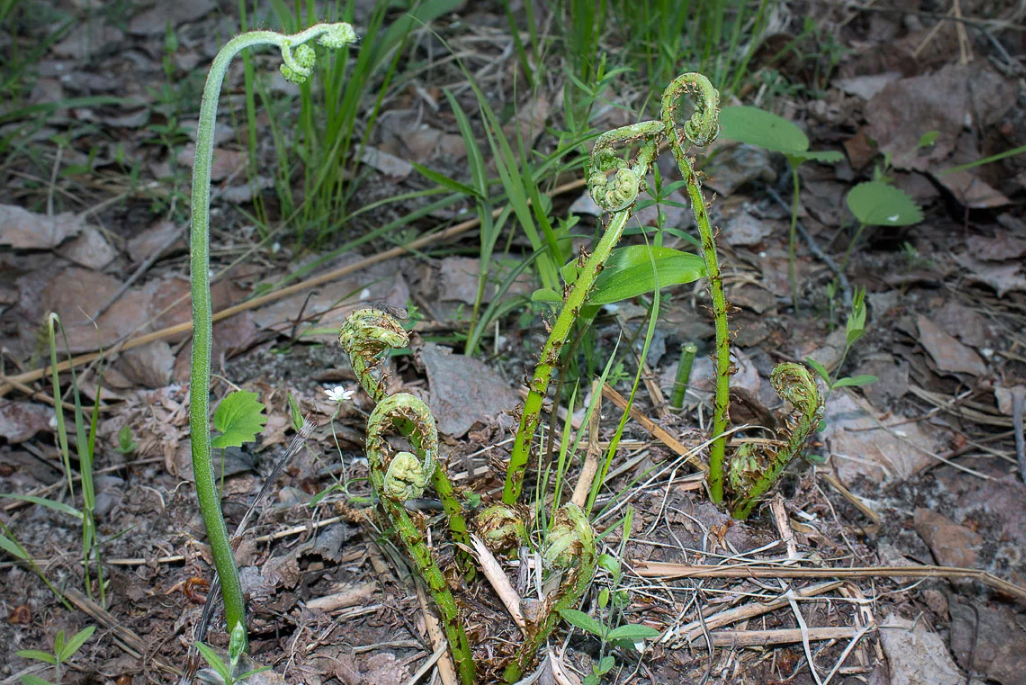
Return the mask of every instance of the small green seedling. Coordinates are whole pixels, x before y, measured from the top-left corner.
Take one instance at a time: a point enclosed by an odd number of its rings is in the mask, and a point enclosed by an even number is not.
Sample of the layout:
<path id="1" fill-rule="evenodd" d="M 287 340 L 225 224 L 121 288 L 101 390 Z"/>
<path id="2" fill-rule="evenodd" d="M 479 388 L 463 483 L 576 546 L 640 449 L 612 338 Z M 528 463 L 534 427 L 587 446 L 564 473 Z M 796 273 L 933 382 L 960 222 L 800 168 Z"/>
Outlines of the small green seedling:
<path id="1" fill-rule="evenodd" d="M 843 272 L 846 267 L 855 246 L 858 242 L 867 226 L 909 226 L 920 222 L 924 219 L 920 207 L 903 191 L 882 180 L 875 180 L 858 184 L 850 190 L 846 198 L 846 204 L 859 222 L 859 226 L 845 253 L 839 269 Z"/>
<path id="2" fill-rule="evenodd" d="M 819 362 L 810 357 L 806 357 L 806 361 L 822 379 L 828 388 L 824 401 L 834 389 L 844 387 L 855 387 L 868 385 L 877 381 L 877 377 L 870 375 L 860 375 L 852 377 L 838 377 L 841 369 L 850 351 L 854 347 L 855 343 L 865 335 L 866 310 L 865 305 L 865 288 L 860 288 L 855 291 L 852 300 L 852 308 L 846 323 L 846 334 L 844 350 L 836 370 L 836 374 L 832 374 Z"/>
<path id="3" fill-rule="evenodd" d="M 800 187 L 798 168 L 805 160 L 830 163 L 842 160 L 844 155 L 836 151 L 810 151 L 808 138 L 803 131 L 790 121 L 772 113 L 754 107 L 738 106 L 724 108 L 720 114 L 720 124 L 726 137 L 771 151 L 783 153 L 791 166 L 793 185 L 792 213 L 789 238 L 789 273 L 794 309 L 798 312 L 798 288 L 795 259 L 797 214 L 799 205 Z"/>
<path id="4" fill-rule="evenodd" d="M 240 622 L 232 632 L 229 645 L 229 660 L 228 664 L 209 646 L 201 642 L 196 642 L 196 648 L 214 671 L 218 674 L 224 685 L 234 685 L 242 682 L 256 674 L 269 670 L 270 666 L 262 666 L 248 671 L 239 675 L 235 675 L 240 660 L 245 651 L 246 645 L 245 631 Z"/>
<path id="5" fill-rule="evenodd" d="M 213 418 L 214 426 L 221 434 L 211 439 L 211 447 L 222 450 L 221 459 L 220 491 L 223 492 L 225 455 L 227 447 L 240 447 L 244 444 L 254 441 L 258 433 L 262 432 L 267 421 L 265 406 L 257 401 L 257 393 L 244 391 L 235 391 L 225 396 L 217 407 Z"/>
<path id="6" fill-rule="evenodd" d="M 118 437 L 118 444 L 114 451 L 124 455 L 128 455 L 135 451 L 138 447 L 138 443 L 134 441 L 131 429 L 127 424 L 119 430 Z"/>
<path id="7" fill-rule="evenodd" d="M 88 626 L 70 638 L 66 640 L 64 630 L 59 630 L 54 639 L 53 648 L 51 653 L 35 650 L 22 650 L 15 652 L 19 657 L 39 661 L 53 666 L 55 679 L 52 684 L 48 681 L 34 675 L 20 675 L 21 682 L 25 685 L 60 685 L 61 679 L 61 668 L 84 644 L 96 630 L 96 626 Z"/>

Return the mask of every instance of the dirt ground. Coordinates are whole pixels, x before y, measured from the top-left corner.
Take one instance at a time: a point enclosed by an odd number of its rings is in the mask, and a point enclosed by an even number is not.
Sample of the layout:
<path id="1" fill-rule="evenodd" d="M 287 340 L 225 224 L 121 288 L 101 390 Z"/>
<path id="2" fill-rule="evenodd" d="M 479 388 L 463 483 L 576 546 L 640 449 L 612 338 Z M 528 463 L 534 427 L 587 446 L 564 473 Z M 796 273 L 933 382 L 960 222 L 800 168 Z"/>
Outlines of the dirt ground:
<path id="1" fill-rule="evenodd" d="M 776 363 L 812 357 L 827 367 L 879 377 L 872 385 L 834 390 L 810 452 L 823 463 L 797 459 L 759 514 L 739 523 L 710 502 L 693 460 L 703 460 L 711 411 L 713 328 L 705 283 L 666 289 L 635 411 L 661 430 L 630 420 L 595 509 L 602 550 L 620 559 L 629 600 L 620 620 L 661 631 L 641 652 L 620 648 L 608 683 L 1026 684 L 1026 460 L 1015 444 L 1016 391 L 1026 383 L 1026 155 L 943 175 L 949 169 L 1026 144 L 1026 34 L 1015 3 L 921 1 L 903 11 L 779 2 L 749 69 L 753 76 L 729 102 L 767 106 L 802 125 L 815 148 L 844 152 L 842 163 L 801 165 L 800 312 L 792 307 L 787 263 L 792 179 L 784 157 L 722 139 L 700 155 L 735 331 L 732 422 L 767 426 L 787 413 L 767 379 Z M 80 522 L 63 512 L 17 499 L 0 500 L 0 519 L 68 602 L 63 604 L 26 563 L 0 555 L 0 685 L 53 671 L 14 652 L 49 648 L 56 632 L 98 629 L 63 672 L 64 684 L 180 682 L 214 575 L 192 483 L 188 418 L 190 336 L 168 328 L 190 321 L 187 231 L 191 137 L 163 143 L 159 126 L 171 119 L 159 89 L 179 84 L 182 130 L 192 130 L 201 74 L 239 20 L 234 3 L 194 0 L 145 7 L 113 2 L 94 15 L 78 1 L 40 3 L 0 44 L 27 47 L 47 34 L 46 17 L 71 16 L 75 22 L 28 73 L 31 106 L 58 102 L 29 123 L 0 109 L 0 383 L 0 493 L 52 498 L 74 506 L 56 443 L 51 383 L 37 374 L 49 354 L 40 326 L 49 311 L 60 312 L 74 355 L 105 349 L 95 462 L 95 508 L 106 588 L 101 600 L 93 566 L 87 593 Z M 331 250 L 428 205 L 432 197 L 410 197 L 366 212 L 318 244 L 263 233 L 254 218 L 255 194 L 276 217 L 275 143 L 261 132 L 256 153 L 261 172 L 247 174 L 242 67 L 230 72 L 217 140 L 212 244 L 215 310 L 242 303 L 293 274 L 295 283 L 336 275 L 221 320 L 215 326 L 213 402 L 238 387 L 258 393 L 269 418 L 258 441 L 225 453 L 224 510 L 230 531 L 237 525 L 292 439 L 290 393 L 315 430 L 271 487 L 235 551 L 248 601 L 252 660 L 274 668 L 249 680 L 323 685 L 408 684 L 438 650 L 430 611 L 399 550 L 364 511 L 372 497 L 363 445 L 371 401 L 363 392 L 338 405 L 324 391 L 356 380 L 335 338 L 346 315 L 367 304 L 407 309 L 415 337 L 409 354 L 392 358 L 392 384 L 427 399 L 439 423 L 443 461 L 456 484 L 490 502 L 501 494 L 520 394 L 547 334 L 544 309 L 528 301 L 538 284 L 522 275 L 502 297 L 522 300 L 490 328 L 475 359 L 460 354 L 477 288 L 479 234 L 473 227 L 406 252 L 401 245 L 475 216 L 472 202 L 432 211 L 351 251 Z M 478 107 L 461 71 L 442 61 L 445 49 L 421 28 L 399 68 L 413 73 L 386 97 L 358 169 L 353 209 L 431 186 L 409 160 L 469 183 L 465 147 L 441 87 L 450 88 L 468 114 Z M 527 96 L 514 90 L 519 63 L 501 3 L 468 3 L 439 20 L 496 108 L 537 134 L 532 145 L 543 154 L 555 148 L 549 128 L 562 125 L 562 80 L 556 76 Z M 868 229 L 846 268 L 847 282 L 867 290 L 867 334 L 844 359 L 844 294 L 827 295 L 855 227 L 844 201 L 848 189 L 884 173 L 923 208 L 925 221 L 905 228 Z M 488 584 L 473 581 L 454 588 L 484 682 L 497 682 L 519 639 L 517 628 Z M 578 684 L 609 647 L 564 623 L 550 642 L 536 682 Z M 614 348 L 647 328 L 643 301 L 627 301 L 596 319 L 591 363 L 599 373 Z M 789 50 L 809 16 L 843 48 L 825 77 L 821 58 Z M 577 215 L 589 235 L 601 219 L 580 183 L 552 196 L 552 216 Z M 635 121 L 648 93 L 615 94 L 593 123 L 601 131 Z M 700 348 L 683 412 L 667 408 L 681 347 L 691 340 Z M 693 234 L 691 211 L 678 190 L 664 208 L 667 225 Z M 92 407 L 101 368 L 93 361 L 76 367 L 84 404 Z M 602 405 L 599 445 L 611 439 L 622 412 L 608 398 Z M 612 389 L 629 395 L 637 361 L 628 355 Z M 613 578 L 603 570 L 580 608 L 591 612 Z M 229 641 L 217 612 L 204 639 L 224 651 Z M 531 253 L 518 235 L 498 274 Z M 635 519 L 625 546 L 618 525 L 629 503 Z M 666 178 L 678 179 L 668 152 L 657 163 Z M 156 331 L 153 341 L 121 349 L 124 340 Z M 120 452 L 118 435 L 127 426 L 136 445 Z M 272 73 L 278 57 L 262 54 L 255 67 Z M 582 178 L 577 172 L 560 175 L 545 191 Z M 433 665 L 418 682 L 445 682 Z M 640 226 L 656 223 L 653 208 L 638 213 Z M 554 425 L 558 447 L 566 405 Z"/>

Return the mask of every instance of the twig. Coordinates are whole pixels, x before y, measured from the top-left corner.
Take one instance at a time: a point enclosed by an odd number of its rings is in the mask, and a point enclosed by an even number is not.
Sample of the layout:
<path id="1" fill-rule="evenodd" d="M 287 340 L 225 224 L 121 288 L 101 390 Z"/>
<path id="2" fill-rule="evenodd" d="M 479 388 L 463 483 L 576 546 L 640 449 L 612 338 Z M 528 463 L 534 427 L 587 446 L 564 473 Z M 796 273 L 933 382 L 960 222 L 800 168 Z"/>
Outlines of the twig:
<path id="1" fill-rule="evenodd" d="M 458 224 L 437 233 L 423 236 L 406 244 L 367 257 L 354 263 L 273 292 L 229 307 L 214 313 L 212 319 L 215 323 L 245 311 L 253 309 L 313 287 L 332 281 L 382 262 L 417 250 L 431 244 L 454 238 L 480 225 L 480 220 L 476 218 Z M 172 336 L 192 331 L 192 320 L 127 340 L 118 348 L 123 351 Z M 8 381 L 14 381 L 25 384 L 37 381 L 50 373 L 49 366 L 9 377 L 0 375 L 0 398 L 15 388 Z M 72 365 L 76 367 L 100 359 L 99 353 L 88 353 L 58 364 L 57 372 L 67 371 Z M 549 198 L 586 187 L 586 180 L 582 179 L 556 187 L 548 193 Z M 494 218 L 502 212 L 501 208 L 492 211 Z"/>
<path id="2" fill-rule="evenodd" d="M 571 502 L 582 508 L 585 504 L 599 466 L 599 459 L 602 449 L 599 442 L 599 433 L 602 403 L 602 397 L 600 396 L 595 399 L 597 403 L 591 417 L 588 427 L 588 439 L 585 460 L 580 474 L 571 498 Z M 592 396 L 599 392 L 599 380 L 595 380 L 592 385 Z"/>
<path id="3" fill-rule="evenodd" d="M 838 279 L 842 293 L 845 306 L 850 308 L 852 300 L 852 296 L 850 284 L 844 272 L 831 257 L 822 250 L 811 235 L 800 222 L 796 222 L 796 228 L 805 242 L 811 254 L 828 266 Z M 790 211 L 790 208 L 773 188 L 767 186 L 766 191 L 773 200 L 784 209 Z"/>
<path id="4" fill-rule="evenodd" d="M 838 627 L 822 627 L 806 628 L 804 632 L 800 629 L 786 629 L 726 631 L 711 633 L 712 644 L 717 647 L 733 648 L 760 647 L 801 642 L 805 637 L 809 641 L 822 641 L 844 639 L 852 639 L 851 645 L 857 644 L 858 639 L 867 633 L 867 629 L 844 626 Z M 823 685 L 829 681 L 823 679 Z"/>
<path id="5" fill-rule="evenodd" d="M 483 574 L 490 584 L 516 625 L 526 633 L 526 621 L 520 608 L 521 598 L 510 582 L 501 566 L 479 537 L 471 534 L 470 539 L 474 552 Z"/>
<path id="6" fill-rule="evenodd" d="M 416 583 L 417 594 L 425 620 L 425 624 L 431 644 L 435 647 L 436 653 L 442 651 L 436 662 L 439 678 L 444 685 L 458 685 L 458 680 L 455 669 L 450 657 L 446 657 L 445 653 L 448 649 L 448 643 L 437 618 L 429 606 L 426 594 L 420 584 Z"/>
<path id="7" fill-rule="evenodd" d="M 431 656 L 411 678 L 407 681 L 407 685 L 415 685 L 428 671 L 431 667 L 435 665 L 444 654 L 448 646 L 444 645 L 436 650 Z"/>
<path id="8" fill-rule="evenodd" d="M 888 567 L 880 566 L 856 568 L 800 568 L 781 566 L 729 566 L 691 565 L 647 561 L 639 562 L 635 569 L 639 576 L 669 579 L 705 577 L 724 578 L 935 578 L 970 578 L 975 579 L 1001 592 L 1026 601 L 1026 589 L 1001 579 L 987 572 L 976 569 L 940 566 L 902 566 Z"/>
<path id="9" fill-rule="evenodd" d="M 684 457 L 693 466 L 704 473 L 709 467 L 675 438 L 632 405 L 629 412 L 630 416 L 652 434 L 657 439 L 677 454 Z M 622 410 L 627 409 L 628 403 L 626 399 L 606 383 L 602 389 L 603 396 L 610 400 Z"/>
<path id="10" fill-rule="evenodd" d="M 797 603 L 793 589 L 788 589 L 785 596 L 794 614 L 799 627 L 800 637 L 806 657 L 810 671 L 818 685 L 823 685 L 822 681 L 815 666 L 814 655 L 812 654 L 809 635 L 809 630 L 803 616 Z"/>
<path id="11" fill-rule="evenodd" d="M 1021 477 L 1026 483 L 1026 436 L 1024 436 L 1024 404 L 1026 404 L 1026 387 L 1018 385 L 1012 389 L 1013 407 L 1013 426 L 1017 459 Z"/>

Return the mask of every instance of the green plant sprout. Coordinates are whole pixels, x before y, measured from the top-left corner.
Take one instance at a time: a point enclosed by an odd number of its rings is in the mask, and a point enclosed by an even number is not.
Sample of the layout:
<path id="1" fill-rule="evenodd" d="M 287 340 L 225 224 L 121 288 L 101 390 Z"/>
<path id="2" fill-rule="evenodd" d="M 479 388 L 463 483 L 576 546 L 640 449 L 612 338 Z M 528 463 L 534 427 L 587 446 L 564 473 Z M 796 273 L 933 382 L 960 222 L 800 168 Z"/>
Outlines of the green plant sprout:
<path id="1" fill-rule="evenodd" d="M 690 379 L 694 359 L 697 352 L 697 346 L 692 342 L 687 342 L 682 347 L 673 389 L 669 405 L 673 409 L 679 411 L 682 409 L 684 399 Z"/>
<path id="2" fill-rule="evenodd" d="M 610 574 L 611 584 L 600 590 L 597 599 L 598 619 L 576 609 L 565 609 L 560 613 L 567 622 L 598 637 L 601 642 L 598 662 L 592 666 L 592 673 L 585 676 L 582 685 L 598 685 L 602 677 L 616 667 L 616 658 L 607 651 L 611 645 L 624 650 L 638 650 L 638 642 L 659 637 L 660 631 L 645 625 L 635 624 L 619 625 L 623 615 L 623 609 L 630 605 L 629 591 L 620 587 L 623 577 L 622 566 L 616 558 L 608 554 L 598 556 L 597 565 Z M 624 532 L 620 542 L 618 555 L 622 558 L 625 553 L 632 526 L 633 508 L 628 505 L 627 512 L 623 521 Z"/>
<path id="3" fill-rule="evenodd" d="M 225 663 L 223 659 L 209 646 L 201 642 L 195 644 L 197 650 L 208 664 L 217 674 L 224 685 L 236 685 L 259 673 L 270 670 L 271 666 L 261 666 L 238 675 L 235 675 L 246 648 L 246 638 L 245 629 L 241 623 L 236 625 L 231 634 L 229 644 L 229 663 Z"/>
<path id="4" fill-rule="evenodd" d="M 119 431 L 117 439 L 118 443 L 114 450 L 124 455 L 132 454 L 138 447 L 138 443 L 134 439 L 131 428 L 126 424 Z"/>
<path id="5" fill-rule="evenodd" d="M 827 393 L 824 399 L 824 403 L 834 389 L 844 387 L 855 387 L 868 385 L 877 381 L 877 377 L 870 375 L 861 375 L 853 377 L 840 377 L 839 374 L 850 351 L 858 340 L 864 336 L 866 315 L 865 300 L 865 288 L 857 288 L 853 294 L 851 310 L 846 323 L 845 347 L 836 368 L 836 374 L 832 374 L 821 363 L 810 357 L 806 357 L 806 361 L 822 379 L 826 385 Z"/>
<path id="6" fill-rule="evenodd" d="M 735 518 L 743 520 L 749 516 L 763 494 L 769 490 L 792 459 L 801 454 L 807 441 L 818 428 L 824 412 L 824 403 L 812 375 L 801 364 L 784 363 L 777 366 L 771 374 L 771 384 L 779 396 L 793 405 L 796 409 L 786 419 L 785 433 L 787 437 L 785 445 L 779 448 L 761 443 L 745 443 L 733 457 L 727 474 L 733 501 L 730 511 Z"/>
<path id="7" fill-rule="evenodd" d="M 353 26 L 345 23 L 315 25 L 291 37 L 270 31 L 252 31 L 233 38 L 217 54 L 210 69 L 203 91 L 197 129 L 191 203 L 190 268 L 193 317 L 193 345 L 190 381 L 190 428 L 193 468 L 198 501 L 223 593 L 228 630 L 233 633 L 240 624 L 245 628 L 245 606 L 242 590 L 218 496 L 211 457 L 209 394 L 211 370 L 212 310 L 209 269 L 209 214 L 213 136 L 219 97 L 225 75 L 232 58 L 245 48 L 266 45 L 276 46 L 282 53 L 281 73 L 290 81 L 301 82 L 311 75 L 316 59 L 315 49 L 305 43 L 314 39 L 324 47 L 337 50 L 357 41 Z"/>
<path id="8" fill-rule="evenodd" d="M 722 501 L 722 466 L 726 443 L 721 434 L 726 429 L 729 394 L 729 341 L 726 319 L 726 306 L 714 243 L 699 180 L 685 152 L 684 143 L 705 146 L 718 135 L 717 117 L 719 94 L 708 80 L 700 74 L 690 73 L 679 76 L 664 92 L 662 100 L 662 120 L 643 122 L 604 133 L 597 140 L 592 151 L 588 182 L 589 190 L 596 204 L 612 214 L 591 256 L 584 256 L 568 271 L 565 266 L 562 272 L 565 282 L 562 304 L 535 368 L 515 439 L 503 492 L 503 501 L 511 505 L 519 499 L 534 436 L 537 430 L 543 401 L 561 352 L 575 323 L 584 316 L 582 308 L 597 301 L 588 297 L 601 273 L 611 280 L 619 269 L 603 271 L 623 233 L 661 141 L 668 140 L 687 187 L 700 233 L 705 271 L 709 279 L 716 321 L 717 347 L 716 359 L 717 387 L 713 430 L 715 437 L 710 460 L 721 466 L 711 470 L 710 487 L 716 501 Z M 697 95 L 695 112 L 679 132 L 676 123 L 678 101 L 686 92 Z M 642 269 L 641 254 L 623 253 L 622 269 Z M 653 248 L 640 246 L 648 266 L 647 273 L 653 288 L 658 276 L 650 261 Z M 637 146 L 637 152 L 632 163 L 621 157 L 616 150 Z M 672 284 L 659 273 L 659 285 Z M 610 179 L 606 173 L 615 172 Z"/>
<path id="9" fill-rule="evenodd" d="M 80 649 L 96 630 L 96 626 L 88 626 L 67 640 L 64 631 L 60 629 L 54 637 L 52 652 L 45 652 L 37 650 L 22 650 L 15 652 L 19 657 L 39 661 L 53 666 L 55 679 L 52 684 L 48 681 L 32 674 L 19 676 L 23 685 L 61 685 L 61 667 Z"/>
<path id="10" fill-rule="evenodd" d="M 358 382 L 377 405 L 368 420 L 367 435 L 367 453 L 372 484 L 386 517 L 395 530 L 419 576 L 428 586 L 439 612 L 453 658 L 462 683 L 468 685 L 475 681 L 475 669 L 468 640 L 459 618 L 459 612 L 444 575 L 438 566 L 423 534 L 404 506 L 406 500 L 420 496 L 429 483 L 433 485 L 447 515 L 453 540 L 469 547 L 466 522 L 452 485 L 444 469 L 438 467 L 438 437 L 434 419 L 425 402 L 406 392 L 388 396 L 383 370 L 378 377 L 375 373 L 391 349 L 402 349 L 408 345 L 408 335 L 394 318 L 384 312 L 364 308 L 348 316 L 339 335 L 339 342 L 349 357 Z M 385 438 L 390 432 L 397 432 L 408 439 L 413 451 L 394 451 Z"/>
<path id="11" fill-rule="evenodd" d="M 855 247 L 867 226 L 909 226 L 923 221 L 923 214 L 918 205 L 903 191 L 882 180 L 875 180 L 858 184 L 850 190 L 846 197 L 846 204 L 858 220 L 859 225 L 847 248 L 839 268 L 844 271 Z"/>
<path id="12" fill-rule="evenodd" d="M 809 139 L 800 128 L 790 121 L 773 113 L 750 106 L 725 107 L 720 114 L 720 123 L 724 136 L 741 142 L 784 154 L 790 166 L 793 185 L 793 193 L 789 242 L 789 278 L 792 294 L 792 301 L 795 312 L 799 312 L 799 287 L 796 270 L 796 228 L 800 197 L 800 179 L 797 168 L 805 161 L 836 162 L 843 159 L 843 155 L 836 151 L 809 151 Z"/>

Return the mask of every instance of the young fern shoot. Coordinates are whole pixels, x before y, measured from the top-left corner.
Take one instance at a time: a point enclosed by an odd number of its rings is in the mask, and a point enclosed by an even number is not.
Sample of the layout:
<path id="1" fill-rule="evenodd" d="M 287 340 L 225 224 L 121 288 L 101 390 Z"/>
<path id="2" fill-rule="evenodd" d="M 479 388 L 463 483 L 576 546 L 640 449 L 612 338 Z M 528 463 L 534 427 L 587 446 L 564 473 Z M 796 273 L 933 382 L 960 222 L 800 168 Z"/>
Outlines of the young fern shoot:
<path id="1" fill-rule="evenodd" d="M 190 428 L 193 467 L 198 501 L 224 597 L 226 620 L 229 632 L 234 633 L 238 625 L 245 627 L 245 608 L 242 590 L 219 500 L 211 457 L 209 393 L 211 371 L 212 307 L 209 273 L 209 212 L 213 140 L 217 108 L 224 77 L 234 56 L 246 48 L 265 45 L 275 46 L 281 51 L 283 63 L 281 70 L 286 79 L 300 83 L 311 75 L 316 58 L 315 51 L 306 42 L 316 39 L 320 45 L 330 49 L 340 49 L 357 41 L 353 26 L 346 23 L 316 24 L 297 34 L 289 36 L 270 31 L 253 31 L 235 37 L 222 48 L 214 59 L 203 90 L 197 133 L 192 185 L 190 250 L 191 289 L 193 312 L 193 346 L 190 382 Z"/>

